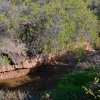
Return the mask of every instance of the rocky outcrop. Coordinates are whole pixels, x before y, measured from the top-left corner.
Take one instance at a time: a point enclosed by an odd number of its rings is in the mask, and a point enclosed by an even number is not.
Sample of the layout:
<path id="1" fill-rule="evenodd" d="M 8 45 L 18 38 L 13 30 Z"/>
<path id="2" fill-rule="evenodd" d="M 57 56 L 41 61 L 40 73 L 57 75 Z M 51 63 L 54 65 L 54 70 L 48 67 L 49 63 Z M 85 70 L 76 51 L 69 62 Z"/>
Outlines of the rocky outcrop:
<path id="1" fill-rule="evenodd" d="M 4 65 L 0 67 L 0 80 L 3 79 L 13 78 L 25 75 L 31 72 L 32 72 L 40 66 L 45 65 L 56 63 L 58 63 L 55 61 L 59 60 L 59 58 L 62 54 L 62 53 L 66 52 L 66 49 L 62 49 L 60 52 L 59 50 L 57 54 L 41 54 L 33 57 L 29 57 L 25 52 L 19 52 L 19 53 L 7 51 L 1 52 L 3 56 L 4 55 L 5 55 L 9 57 L 10 63 L 8 66 L 4 66 Z M 86 50 L 91 51 L 95 51 L 88 43 L 84 42 L 82 45 L 82 46 L 84 45 L 86 49 Z M 77 47 L 81 45 L 80 43 L 77 43 L 76 48 L 77 50 Z M 9 74 L 11 73 L 16 73 L 13 75 Z M 70 57 L 69 55 L 68 58 Z"/>
<path id="2" fill-rule="evenodd" d="M 25 51 L 23 53 L 23 50 L 25 50 L 26 45 L 17 40 L 17 42 L 16 43 L 9 39 L 5 38 L 6 43 L 5 44 L 5 45 L 0 47 L 0 54 L 6 56 L 8 56 L 10 59 L 10 65 L 6 66 L 4 66 L 0 67 L 0 72 L 10 71 L 13 70 L 25 68 L 33 68 L 37 66 L 39 66 L 43 64 L 53 63 L 54 62 L 58 59 L 59 59 L 59 57 L 62 53 L 66 52 L 66 49 L 63 49 L 57 52 L 59 53 L 55 54 L 43 54 L 37 55 L 33 57 L 29 57 Z M 75 45 L 75 49 L 77 49 L 79 47 L 83 47 L 88 51 L 95 51 L 93 47 L 87 42 L 79 42 L 78 40 L 74 43 L 72 44 Z"/>
<path id="3" fill-rule="evenodd" d="M 9 53 L 4 54 L 7 55 L 8 55 L 10 59 L 10 63 L 11 62 L 8 66 L 4 66 L 4 64 L 1 68 L 0 66 L 0 80 L 4 79 L 13 78 L 19 77 L 27 74 L 31 72 L 34 72 L 35 70 L 36 69 L 40 66 L 49 64 L 56 63 L 56 62 L 58 59 L 60 55 L 60 53 L 55 55 L 51 54 L 48 55 L 44 54 L 38 55 L 34 57 L 29 57 L 24 53 L 19 54 L 17 53 L 13 53 L 9 52 Z"/>
<path id="4" fill-rule="evenodd" d="M 0 72 L 6 72 L 14 70 L 23 69 L 29 69 L 37 67 L 42 65 L 43 64 L 49 64 L 55 62 L 56 59 L 57 61 L 57 55 L 48 55 L 50 56 L 46 55 L 40 55 L 33 57 L 31 57 L 31 58 L 21 54 L 22 55 L 14 54 L 10 53 L 9 56 L 12 63 L 12 65 L 4 66 L 3 65 L 0 69 Z"/>

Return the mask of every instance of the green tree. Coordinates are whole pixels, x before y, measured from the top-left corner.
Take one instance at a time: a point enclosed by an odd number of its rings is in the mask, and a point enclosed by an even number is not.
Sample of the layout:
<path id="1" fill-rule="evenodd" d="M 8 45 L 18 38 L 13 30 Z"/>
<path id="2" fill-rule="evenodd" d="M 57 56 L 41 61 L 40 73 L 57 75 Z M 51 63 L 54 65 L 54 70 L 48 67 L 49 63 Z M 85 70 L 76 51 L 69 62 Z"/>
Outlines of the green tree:
<path id="1" fill-rule="evenodd" d="M 46 0 L 42 0 L 42 1 L 38 3 L 36 2 L 32 2 L 28 0 L 27 0 L 26 5 L 27 6 L 31 5 L 31 7 L 29 9 L 31 10 L 29 14 L 27 14 L 28 18 L 27 16 L 28 19 L 32 19 L 30 23 L 30 27 L 32 31 L 31 37 L 33 36 L 33 40 L 31 41 L 31 45 L 30 45 L 33 49 L 36 48 L 36 49 L 44 51 L 44 50 L 47 52 L 49 47 L 49 52 L 54 50 L 55 51 L 57 51 L 62 48 L 66 46 L 67 44 L 77 40 L 80 36 L 87 41 L 91 42 L 92 43 L 97 39 L 98 31 L 97 26 L 98 26 L 96 17 L 93 14 L 87 7 L 87 4 L 81 0 L 54 0 L 50 1 Z M 51 46 L 44 46 L 47 44 L 49 45 L 48 43 L 50 43 L 50 45 Z M 30 37 L 29 38 L 30 40 Z"/>
<path id="2" fill-rule="evenodd" d="M 8 32 L 12 34 L 17 34 L 19 31 L 19 37 L 22 41 L 22 42 L 26 43 L 26 46 L 32 54 L 35 54 L 47 52 L 56 52 L 62 48 L 66 47 L 68 43 L 71 43 L 78 40 L 78 38 L 82 37 L 82 40 L 88 41 L 94 45 L 98 42 L 99 44 L 98 33 L 98 24 L 97 19 L 93 14 L 87 7 L 87 5 L 84 1 L 80 0 L 38 0 L 40 1 L 34 0 L 20 0 L 21 4 L 19 2 L 17 6 L 17 1 L 15 0 L 15 2 L 9 1 L 9 12 L 8 10 L 3 12 L 5 15 L 7 26 L 9 26 L 8 28 Z M 5 2 L 1 1 L 2 4 L 6 2 L 8 1 L 4 0 Z"/>

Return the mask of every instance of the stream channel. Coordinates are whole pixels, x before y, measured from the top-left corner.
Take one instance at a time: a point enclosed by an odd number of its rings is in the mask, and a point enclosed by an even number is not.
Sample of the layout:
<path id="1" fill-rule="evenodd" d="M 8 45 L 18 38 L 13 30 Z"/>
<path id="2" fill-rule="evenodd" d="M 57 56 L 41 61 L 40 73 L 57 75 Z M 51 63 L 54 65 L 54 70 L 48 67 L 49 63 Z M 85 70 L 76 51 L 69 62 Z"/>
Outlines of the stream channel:
<path id="1" fill-rule="evenodd" d="M 19 89 L 23 91 L 40 91 L 38 92 L 44 91 L 50 88 L 53 88 L 58 78 L 59 78 L 65 74 L 71 73 L 74 69 L 74 66 L 72 65 L 67 64 L 63 63 L 59 63 L 57 64 L 45 66 L 42 66 L 35 72 L 21 77 L 13 79 L 9 79 L 0 81 L 0 89 L 16 90 L 20 90 Z"/>

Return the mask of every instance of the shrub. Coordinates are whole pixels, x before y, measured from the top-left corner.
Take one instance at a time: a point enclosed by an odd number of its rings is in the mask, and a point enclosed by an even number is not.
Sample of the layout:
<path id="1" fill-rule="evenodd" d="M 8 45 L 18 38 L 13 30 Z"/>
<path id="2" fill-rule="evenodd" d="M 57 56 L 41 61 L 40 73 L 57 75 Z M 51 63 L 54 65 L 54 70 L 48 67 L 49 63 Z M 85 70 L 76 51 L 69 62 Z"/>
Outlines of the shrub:
<path id="1" fill-rule="evenodd" d="M 66 0 L 68 1 L 63 0 L 63 3 L 61 0 L 57 0 L 47 1 L 49 2 L 43 0 L 40 2 L 31 2 L 30 0 L 26 0 L 28 1 L 24 3 L 27 7 L 27 13 L 25 12 L 20 13 L 21 20 L 22 18 L 27 19 L 29 22 L 29 24 L 26 28 L 25 24 L 23 30 L 21 33 L 21 38 L 25 40 L 23 41 L 26 42 L 27 46 L 30 50 L 30 51 L 34 53 L 34 52 L 38 53 L 38 51 L 43 52 L 55 52 L 64 47 L 69 43 L 76 40 L 77 36 L 78 38 L 81 33 L 83 39 L 84 39 L 92 43 L 95 39 L 97 36 L 97 21 L 95 17 L 89 9 L 87 9 L 87 5 L 81 0 L 76 1 L 74 0 Z M 26 37 L 25 35 L 26 33 Z"/>
<path id="2" fill-rule="evenodd" d="M 82 56 L 86 51 L 85 46 L 83 44 L 82 46 L 78 44 L 68 44 L 68 49 L 71 53 L 74 58 L 78 61 L 80 61 L 82 57 Z"/>
<path id="3" fill-rule="evenodd" d="M 5 90 L 0 90 L 0 99 L 3 100 L 32 100 L 32 98 L 29 94 L 28 96 L 28 93 L 23 92 L 20 90 L 13 91 Z"/>
<path id="4" fill-rule="evenodd" d="M 5 33 L 9 33 L 10 34 L 6 36 L 11 36 L 9 37 L 20 39 L 25 45 L 26 43 L 26 48 L 28 48 L 31 54 L 35 55 L 41 53 L 57 52 L 58 50 L 67 46 L 67 44 L 77 40 L 77 37 L 79 37 L 81 33 L 82 38 L 90 42 L 91 42 L 94 46 L 96 42 L 93 42 L 97 39 L 98 33 L 98 31 L 97 26 L 98 26 L 96 17 L 95 17 L 89 9 L 87 9 L 87 4 L 85 3 L 81 0 L 75 1 L 77 0 L 62 0 L 54 0 L 50 1 L 46 0 L 42 0 L 38 1 L 34 0 L 28 0 L 22 1 L 24 0 L 16 1 L 9 1 L 9 2 L 5 0 L 4 1 L 0 0 L 1 3 L 0 4 L 2 9 L 2 5 L 7 5 L 3 11 L 1 8 L 1 14 L 3 14 L 3 18 L 5 19 L 4 23 L 3 25 L 1 24 L 1 27 L 5 27 L 3 26 L 4 25 L 7 27 L 7 32 L 5 28 Z"/>
<path id="5" fill-rule="evenodd" d="M 87 98 L 91 98 L 91 100 L 99 100 L 100 98 L 100 85 L 99 78 L 95 77 L 95 78 L 94 82 L 91 82 L 89 88 L 88 88 L 84 86 L 81 87 L 83 87 L 86 94 L 87 96 L 88 94 Z"/>
<path id="6" fill-rule="evenodd" d="M 0 67 L 4 66 L 2 65 L 8 66 L 10 63 L 9 57 L 0 55 Z"/>
<path id="7" fill-rule="evenodd" d="M 24 1 L 25 0 L 10 0 L 13 5 L 21 5 Z"/>
<path id="8" fill-rule="evenodd" d="M 12 5 L 10 1 L 4 0 L 0 0 L 0 52 L 9 53 L 7 52 L 12 52 L 16 53 L 20 51 L 20 53 L 23 48 L 21 44 L 23 43 L 20 43 L 18 38 L 19 34 L 19 22 L 20 20 L 18 16 L 20 11 L 22 10 L 23 6 L 21 7 L 22 6 L 18 6 Z M 17 48 L 18 46 L 18 50 Z"/>
<path id="9" fill-rule="evenodd" d="M 83 0 L 88 4 L 88 8 L 90 8 L 90 9 L 98 18 L 100 21 L 100 0 Z"/>
<path id="10" fill-rule="evenodd" d="M 56 85 L 55 92 L 53 92 L 53 94 L 54 100 L 90 100 L 88 99 L 83 99 L 85 98 L 84 89 L 83 91 L 82 86 L 89 86 L 89 84 L 94 78 L 99 76 L 98 72 L 99 72 L 100 68 L 99 71 L 98 69 L 94 70 L 96 69 L 86 69 L 84 70 L 75 72 L 68 75 L 65 75 L 59 79 Z"/>

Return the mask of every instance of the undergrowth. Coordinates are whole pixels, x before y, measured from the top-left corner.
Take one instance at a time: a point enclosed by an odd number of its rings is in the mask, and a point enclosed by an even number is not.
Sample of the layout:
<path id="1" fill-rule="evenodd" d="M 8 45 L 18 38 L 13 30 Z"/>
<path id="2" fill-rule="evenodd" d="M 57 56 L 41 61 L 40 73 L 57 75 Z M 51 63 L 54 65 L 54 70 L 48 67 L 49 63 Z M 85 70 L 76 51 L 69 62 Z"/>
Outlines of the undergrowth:
<path id="1" fill-rule="evenodd" d="M 65 75 L 59 79 L 57 83 L 55 92 L 53 92 L 54 97 L 53 100 L 89 100 L 89 99 L 85 93 L 83 88 L 81 87 L 84 86 L 90 87 L 89 86 L 89 84 L 93 81 L 95 77 L 100 77 L 100 75 L 98 74 L 100 70 L 100 68 L 95 69 L 95 68 L 91 69 L 87 69 L 80 71 L 72 73 L 68 75 Z"/>
<path id="2" fill-rule="evenodd" d="M 8 66 L 10 63 L 9 57 L 0 55 L 0 67 L 4 66 Z"/>

